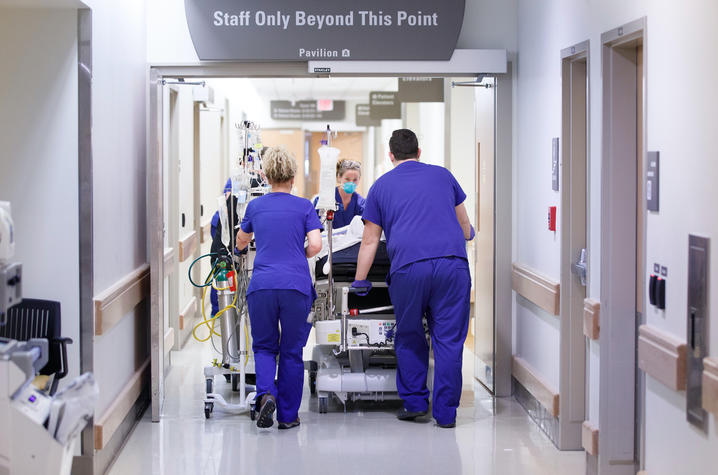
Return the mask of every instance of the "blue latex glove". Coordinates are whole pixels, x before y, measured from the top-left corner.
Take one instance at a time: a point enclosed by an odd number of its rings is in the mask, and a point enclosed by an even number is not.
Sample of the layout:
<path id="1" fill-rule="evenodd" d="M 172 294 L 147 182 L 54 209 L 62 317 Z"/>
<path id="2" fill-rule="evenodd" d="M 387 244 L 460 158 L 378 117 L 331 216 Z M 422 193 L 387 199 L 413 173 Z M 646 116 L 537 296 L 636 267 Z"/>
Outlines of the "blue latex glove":
<path id="1" fill-rule="evenodd" d="M 355 292 L 357 296 L 366 296 L 372 288 L 372 283 L 367 280 L 356 280 L 352 283 L 351 287 L 355 289 L 362 289 Z"/>
<path id="2" fill-rule="evenodd" d="M 475 228 L 474 230 L 473 225 L 470 225 L 470 238 L 468 240 L 470 241 L 474 239 L 475 235 Z"/>

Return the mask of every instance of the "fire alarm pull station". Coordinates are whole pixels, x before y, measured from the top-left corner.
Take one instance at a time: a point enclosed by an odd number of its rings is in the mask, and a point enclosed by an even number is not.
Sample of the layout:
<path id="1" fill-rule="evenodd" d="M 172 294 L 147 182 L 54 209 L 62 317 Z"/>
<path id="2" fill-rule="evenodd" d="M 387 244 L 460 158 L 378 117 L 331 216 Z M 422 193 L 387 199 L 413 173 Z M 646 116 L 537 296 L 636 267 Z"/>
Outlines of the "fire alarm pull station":
<path id="1" fill-rule="evenodd" d="M 556 213 L 557 209 L 556 206 L 550 206 L 548 212 L 548 227 L 549 231 L 556 231 Z"/>

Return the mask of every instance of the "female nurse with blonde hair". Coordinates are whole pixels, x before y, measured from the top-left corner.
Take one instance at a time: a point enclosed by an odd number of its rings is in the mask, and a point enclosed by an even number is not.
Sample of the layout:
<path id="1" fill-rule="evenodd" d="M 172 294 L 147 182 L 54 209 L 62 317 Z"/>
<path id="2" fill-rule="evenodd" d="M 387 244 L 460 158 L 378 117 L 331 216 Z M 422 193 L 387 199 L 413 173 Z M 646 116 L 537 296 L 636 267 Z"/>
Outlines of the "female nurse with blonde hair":
<path id="1" fill-rule="evenodd" d="M 272 188 L 272 192 L 249 202 L 237 236 L 237 249 L 244 249 L 254 237 L 257 251 L 247 297 L 251 326 L 257 378 L 257 397 L 259 410 L 257 426 L 261 428 L 272 427 L 275 409 L 279 429 L 289 429 L 300 424 L 298 412 L 301 403 L 304 377 L 303 352 L 311 327 L 307 318 L 316 295 L 312 283 L 306 258 L 315 256 L 321 249 L 321 225 L 311 201 L 290 194 L 297 168 L 294 158 L 283 147 L 271 147 L 264 153 L 263 170 Z M 277 356 L 279 357 L 276 385 Z"/>

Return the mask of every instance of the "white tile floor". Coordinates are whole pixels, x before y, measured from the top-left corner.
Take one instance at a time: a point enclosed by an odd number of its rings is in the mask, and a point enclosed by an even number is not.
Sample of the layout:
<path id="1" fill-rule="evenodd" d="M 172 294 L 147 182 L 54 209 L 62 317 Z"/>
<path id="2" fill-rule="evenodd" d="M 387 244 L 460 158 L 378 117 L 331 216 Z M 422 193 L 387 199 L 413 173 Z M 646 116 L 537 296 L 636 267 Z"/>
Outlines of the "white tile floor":
<path id="1" fill-rule="evenodd" d="M 396 404 L 355 406 L 345 413 L 339 405 L 330 406 L 329 414 L 318 414 L 316 398 L 311 398 L 307 388 L 300 411 L 301 427 L 290 431 L 258 430 L 248 415 L 223 414 L 215 410 L 211 419 L 206 420 L 203 411 L 204 384 L 201 369 L 211 358 L 211 347 L 190 341 L 182 351 L 173 353 L 173 366 L 167 378 L 164 415 L 160 423 L 153 424 L 147 412 L 140 421 L 109 473 L 113 475 L 138 474 L 297 474 L 429 474 L 584 474 L 584 452 L 559 452 L 513 399 L 493 399 L 477 384 L 473 385 L 471 353 L 466 352 L 464 393 L 455 429 L 440 429 L 432 423 L 408 423 L 395 420 Z M 233 398 L 230 387 L 218 378 L 215 386 L 229 399 Z"/>

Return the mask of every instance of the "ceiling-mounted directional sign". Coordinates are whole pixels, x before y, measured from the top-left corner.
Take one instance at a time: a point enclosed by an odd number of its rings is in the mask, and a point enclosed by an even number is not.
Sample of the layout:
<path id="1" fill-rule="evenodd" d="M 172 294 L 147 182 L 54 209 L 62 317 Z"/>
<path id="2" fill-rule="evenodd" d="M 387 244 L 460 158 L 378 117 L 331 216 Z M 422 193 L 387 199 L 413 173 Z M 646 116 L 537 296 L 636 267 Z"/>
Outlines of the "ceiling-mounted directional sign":
<path id="1" fill-rule="evenodd" d="M 401 104 L 398 98 L 398 92 L 375 91 L 370 93 L 370 98 L 369 102 L 370 108 L 370 118 L 375 120 L 388 119 L 401 119 Z"/>
<path id="2" fill-rule="evenodd" d="M 321 107 L 317 100 L 307 100 L 294 102 L 283 100 L 270 101 L 270 111 L 272 120 L 286 120 L 309 121 L 317 120 L 328 121 L 340 121 L 345 119 L 345 101 L 322 101 L 333 104 L 331 108 L 325 107 Z"/>
<path id="3" fill-rule="evenodd" d="M 288 61 L 326 59 L 349 60 L 449 60 L 454 52 L 463 21 L 466 0 L 393 0 L 389 3 L 385 0 L 261 0 L 185 0 L 186 17 L 196 52 L 201 60 L 223 60 Z"/>
<path id="4" fill-rule="evenodd" d="M 405 103 L 434 102 L 444 102 L 444 78 L 414 77 L 405 77 L 403 78 L 398 78 L 398 90 L 400 102 Z"/>
<path id="5" fill-rule="evenodd" d="M 357 104 L 355 109 L 356 125 L 362 127 L 372 127 L 381 126 L 381 120 L 372 119 L 370 115 L 370 104 Z"/>

